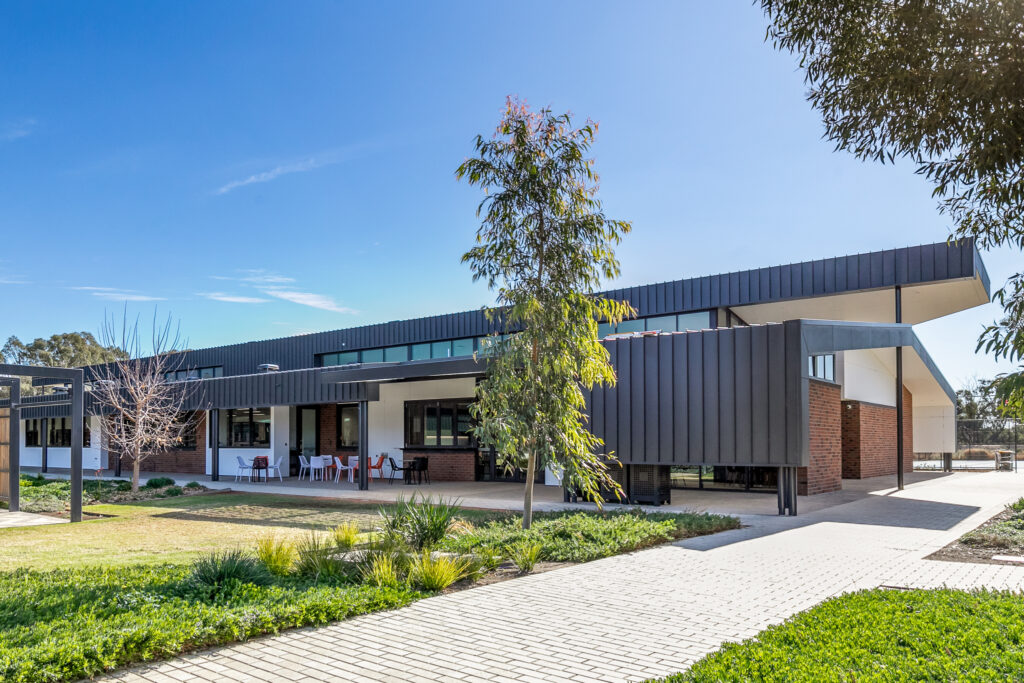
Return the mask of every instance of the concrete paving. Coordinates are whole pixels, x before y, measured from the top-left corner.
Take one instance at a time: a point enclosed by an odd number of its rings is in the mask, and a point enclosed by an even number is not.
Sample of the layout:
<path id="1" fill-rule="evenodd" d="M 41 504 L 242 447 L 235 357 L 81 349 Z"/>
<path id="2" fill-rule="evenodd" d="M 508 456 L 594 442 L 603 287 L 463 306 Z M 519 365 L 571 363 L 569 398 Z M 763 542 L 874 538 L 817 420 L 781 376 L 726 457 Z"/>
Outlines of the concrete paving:
<path id="1" fill-rule="evenodd" d="M 0 510 L 0 529 L 67 523 L 69 520 L 45 515 L 23 512 L 10 512 L 6 510 Z"/>
<path id="2" fill-rule="evenodd" d="M 876 586 L 1024 588 L 1024 567 L 941 562 L 922 559 L 1003 509 L 1004 505 L 1024 494 L 1024 473 L 959 474 L 917 479 L 902 492 L 866 484 L 861 494 L 848 490 L 851 500 L 803 512 L 796 518 L 744 514 L 745 528 L 424 600 L 399 610 L 360 617 L 321 628 L 305 628 L 245 643 L 190 654 L 164 663 L 123 671 L 107 679 L 128 683 L 186 681 L 511 681 L 637 681 L 678 671 L 725 642 L 740 640 L 836 594 Z"/>

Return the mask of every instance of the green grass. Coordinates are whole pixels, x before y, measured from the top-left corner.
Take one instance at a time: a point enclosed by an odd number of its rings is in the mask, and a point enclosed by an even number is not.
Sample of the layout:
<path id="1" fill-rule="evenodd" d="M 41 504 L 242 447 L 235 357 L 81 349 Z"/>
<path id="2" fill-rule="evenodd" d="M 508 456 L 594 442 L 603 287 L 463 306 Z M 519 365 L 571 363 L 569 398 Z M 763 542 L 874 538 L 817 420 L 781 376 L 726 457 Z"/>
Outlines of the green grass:
<path id="1" fill-rule="evenodd" d="M 1021 595 L 1005 592 L 967 592 L 947 589 L 903 591 L 878 589 L 845 595 L 825 602 L 740 644 L 730 644 L 697 662 L 690 670 L 661 680 L 666 683 L 763 681 L 768 682 L 838 682 L 983 681 L 1024 680 L 1024 600 Z"/>
<path id="2" fill-rule="evenodd" d="M 541 555 L 545 560 L 565 562 L 584 562 L 649 547 L 677 539 L 707 534 L 740 527 L 739 520 L 734 517 L 702 513 L 646 513 L 636 509 L 602 513 L 573 511 L 535 514 L 533 525 L 529 531 L 522 531 L 518 515 L 488 522 L 467 533 L 447 538 L 438 546 L 443 549 L 458 552 L 470 552 L 479 547 L 501 550 L 508 547 L 537 544 L 541 546 Z"/>
<path id="3" fill-rule="evenodd" d="M 43 571 L 22 570 L 0 573 L 0 680 L 16 683 L 74 680 L 139 661 L 167 658 L 177 653 L 211 645 L 233 642 L 298 626 L 324 624 L 357 615 L 406 605 L 424 595 L 403 587 L 378 587 L 340 582 L 312 582 L 300 577 L 265 577 L 259 586 L 234 579 L 213 586 L 196 579 L 188 566 L 162 565 Z"/>

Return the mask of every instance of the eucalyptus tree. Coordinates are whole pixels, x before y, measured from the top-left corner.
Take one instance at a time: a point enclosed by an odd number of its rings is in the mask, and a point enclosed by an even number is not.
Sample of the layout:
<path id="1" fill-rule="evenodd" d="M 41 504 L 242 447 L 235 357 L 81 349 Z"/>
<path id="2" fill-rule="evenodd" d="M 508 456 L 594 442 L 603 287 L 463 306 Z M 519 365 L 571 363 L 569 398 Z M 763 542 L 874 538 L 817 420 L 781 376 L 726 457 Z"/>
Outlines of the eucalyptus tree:
<path id="1" fill-rule="evenodd" d="M 455 175 L 487 193 L 476 209 L 481 222 L 476 234 L 476 244 L 461 259 L 470 266 L 475 281 L 483 279 L 496 294 L 497 306 L 488 313 L 498 317 L 507 334 L 490 338 L 486 377 L 478 384 L 473 411 L 477 439 L 495 448 L 505 469 L 521 469 L 525 475 L 523 528 L 531 527 L 534 477 L 549 466 L 564 483 L 600 503 L 599 491 L 603 488 L 622 494 L 608 468 L 621 465 L 600 451 L 604 443 L 587 428 L 585 390 L 616 382 L 607 351 L 598 339 L 598 321 L 616 323 L 634 312 L 628 304 L 593 294 L 603 280 L 620 274 L 614 248 L 631 228 L 630 222 L 606 218 L 597 195 L 598 179 L 589 154 L 598 126 L 589 120 L 581 128 L 574 128 L 569 114 L 556 115 L 546 108 L 535 111 L 511 97 L 493 138 L 476 137 L 474 155 L 459 166 Z"/>
<path id="2" fill-rule="evenodd" d="M 826 138 L 862 159 L 893 162 L 896 158 L 908 159 L 931 184 L 941 210 L 951 218 L 954 237 L 974 237 L 982 248 L 1006 245 L 1024 249 L 1024 0 L 759 0 L 769 20 L 767 37 L 778 48 L 796 53 L 804 70 L 810 104 L 822 114 Z M 1024 273 L 1016 273 L 996 295 L 1004 315 L 984 330 L 977 348 L 1018 361 L 1024 359 Z M 1001 391 L 1024 406 L 1024 379 L 1020 372 L 1001 379 Z"/>

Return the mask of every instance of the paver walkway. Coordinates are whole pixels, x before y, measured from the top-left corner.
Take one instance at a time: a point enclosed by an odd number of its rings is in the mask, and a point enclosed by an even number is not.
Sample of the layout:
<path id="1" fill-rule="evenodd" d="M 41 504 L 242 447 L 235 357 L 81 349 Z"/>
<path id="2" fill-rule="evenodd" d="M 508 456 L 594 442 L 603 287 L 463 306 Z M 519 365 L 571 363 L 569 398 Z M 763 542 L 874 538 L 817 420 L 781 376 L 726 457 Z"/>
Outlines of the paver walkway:
<path id="1" fill-rule="evenodd" d="M 0 510 L 0 529 L 9 528 L 55 524 L 68 523 L 69 520 L 45 515 L 23 512 L 11 512 L 4 510 Z"/>
<path id="2" fill-rule="evenodd" d="M 369 615 L 319 629 L 302 629 L 241 644 L 197 653 L 165 663 L 121 672 L 115 679 L 127 682 L 214 681 L 519 681 L 636 681 L 677 671 L 725 642 L 742 639 L 838 593 L 879 586 L 1024 588 L 1024 567 L 938 562 L 922 558 L 1001 510 L 1004 504 L 1024 494 L 1024 473 L 957 474 L 912 485 L 903 492 L 883 491 L 868 498 L 793 518 L 745 516 L 748 528 L 424 600 L 398 611 Z"/>

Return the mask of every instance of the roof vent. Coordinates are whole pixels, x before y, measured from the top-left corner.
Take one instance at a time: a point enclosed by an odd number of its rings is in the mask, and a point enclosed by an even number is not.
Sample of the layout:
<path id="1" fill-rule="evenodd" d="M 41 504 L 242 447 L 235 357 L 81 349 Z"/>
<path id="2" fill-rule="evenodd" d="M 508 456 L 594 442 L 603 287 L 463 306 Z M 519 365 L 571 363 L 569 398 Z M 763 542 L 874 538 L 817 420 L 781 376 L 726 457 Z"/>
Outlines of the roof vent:
<path id="1" fill-rule="evenodd" d="M 276 364 L 268 363 L 257 365 L 257 371 L 260 373 L 267 373 L 279 371 L 280 367 Z"/>

